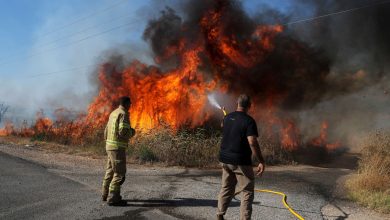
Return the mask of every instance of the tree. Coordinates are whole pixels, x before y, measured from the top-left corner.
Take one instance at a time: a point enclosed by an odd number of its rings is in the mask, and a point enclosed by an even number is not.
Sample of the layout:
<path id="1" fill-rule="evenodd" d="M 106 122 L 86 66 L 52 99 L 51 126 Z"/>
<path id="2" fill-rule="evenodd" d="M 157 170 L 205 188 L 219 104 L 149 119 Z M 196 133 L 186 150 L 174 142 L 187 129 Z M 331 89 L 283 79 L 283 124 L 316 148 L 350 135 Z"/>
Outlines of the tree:
<path id="1" fill-rule="evenodd" d="M 4 118 L 4 117 L 7 112 L 9 108 L 9 106 L 4 103 L 0 103 L 0 124 Z"/>

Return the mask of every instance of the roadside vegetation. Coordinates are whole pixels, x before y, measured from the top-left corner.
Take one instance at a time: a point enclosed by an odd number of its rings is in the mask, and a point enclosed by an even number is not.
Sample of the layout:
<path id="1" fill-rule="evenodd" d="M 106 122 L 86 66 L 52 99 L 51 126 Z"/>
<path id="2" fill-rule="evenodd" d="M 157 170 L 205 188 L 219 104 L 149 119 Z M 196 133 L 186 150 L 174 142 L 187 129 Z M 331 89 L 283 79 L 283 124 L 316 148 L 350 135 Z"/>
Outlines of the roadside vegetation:
<path id="1" fill-rule="evenodd" d="M 155 129 L 146 132 L 138 132 L 130 141 L 128 149 L 128 155 L 129 161 L 136 163 L 158 163 L 171 166 L 204 167 L 213 167 L 218 165 L 218 155 L 221 138 L 221 134 L 220 130 L 203 128 L 187 129 L 181 129 L 174 131 L 168 127 Z M 27 129 L 14 130 L 8 137 L 2 138 L 18 144 L 36 146 L 44 146 L 46 149 L 51 143 L 54 149 L 52 150 L 73 154 L 84 154 L 98 156 L 105 156 L 105 143 L 103 139 L 103 134 L 104 128 L 91 128 L 85 127 L 78 133 L 82 135 L 75 136 L 71 131 L 73 129 L 71 124 L 58 126 L 56 124 L 52 124 L 43 129 L 29 128 L 29 132 L 24 131 Z M 81 127 L 77 126 L 78 130 Z M 59 131 L 58 127 L 62 128 Z"/>
<path id="2" fill-rule="evenodd" d="M 390 132 L 378 131 L 371 134 L 362 142 L 362 151 L 357 174 L 351 177 L 346 183 L 350 198 L 365 206 L 384 213 L 390 213 Z"/>
<path id="3" fill-rule="evenodd" d="M 174 131 L 168 127 L 164 127 L 144 132 L 139 132 L 130 141 L 128 151 L 129 161 L 136 163 L 159 163 L 170 166 L 205 167 L 214 167 L 218 166 L 218 156 L 221 139 L 221 129 L 216 129 L 211 127 L 205 128 L 206 127 L 190 129 L 186 128 Z M 72 154 L 84 154 L 98 156 L 105 156 L 105 144 L 103 140 L 103 127 L 98 128 L 84 127 L 77 126 L 73 127 L 72 123 L 64 124 L 58 124 L 58 122 L 51 124 L 41 122 L 32 127 L 24 126 L 22 128 L 12 130 L 7 140 L 17 141 L 17 137 L 22 138 L 21 144 L 35 146 L 48 146 L 52 145 L 55 150 Z M 283 149 L 278 141 L 261 134 L 259 140 L 262 151 L 267 164 L 289 164 L 294 163 L 292 153 Z M 73 132 L 74 129 L 79 129 L 78 133 Z"/>
<path id="4" fill-rule="evenodd" d="M 164 126 L 145 132 L 138 132 L 130 141 L 128 151 L 129 161 L 136 163 L 158 163 L 171 166 L 204 167 L 214 167 L 218 166 L 218 154 L 222 137 L 221 129 L 215 126 L 208 126 L 190 129 L 190 128 L 173 129 L 168 126 Z M 28 126 L 27 122 L 18 128 L 10 127 L 7 131 L 8 136 L 20 137 L 28 139 L 32 142 L 32 146 L 52 144 L 60 149 L 65 149 L 65 153 L 89 154 L 95 156 L 101 156 L 105 155 L 105 143 L 103 139 L 104 126 L 89 126 L 79 121 L 65 120 L 57 120 L 53 122 L 47 118 L 43 117 L 43 112 L 32 126 Z M 271 165 L 282 164 L 294 164 L 301 163 L 312 164 L 324 162 L 329 154 L 324 145 L 314 147 L 303 145 L 297 150 L 292 152 L 283 148 L 281 144 L 278 136 L 271 136 L 264 132 L 260 133 L 259 142 L 266 163 Z M 313 159 L 309 162 L 307 158 Z"/>
<path id="5" fill-rule="evenodd" d="M 165 165 L 174 166 L 174 165 L 192 167 L 213 167 L 218 166 L 218 154 L 222 137 L 221 130 L 218 123 L 211 123 L 202 127 L 194 128 L 183 127 L 178 129 L 173 129 L 166 125 L 144 132 L 137 131 L 136 135 L 130 141 L 128 151 L 129 161 L 137 163 L 160 163 Z M 4 129 L 6 136 L 23 137 L 21 138 L 28 139 L 32 142 L 31 146 L 45 146 L 50 142 L 54 148 L 61 149 L 61 152 L 82 154 L 84 155 L 105 156 L 105 143 L 103 139 L 104 127 L 101 123 L 92 124 L 87 121 L 73 117 L 71 113 L 64 110 L 56 111 L 56 119 L 52 120 L 46 117 L 43 112 L 38 112 L 36 121 L 31 125 L 26 122 L 16 128 L 12 125 L 8 126 Z M 329 154 L 325 146 L 312 146 L 301 143 L 299 149 L 292 152 L 282 147 L 279 135 L 270 135 L 265 131 L 261 131 L 259 141 L 264 158 L 267 164 L 287 164 L 306 163 L 311 164 L 324 162 Z M 312 161 L 306 159 L 311 157 Z"/>

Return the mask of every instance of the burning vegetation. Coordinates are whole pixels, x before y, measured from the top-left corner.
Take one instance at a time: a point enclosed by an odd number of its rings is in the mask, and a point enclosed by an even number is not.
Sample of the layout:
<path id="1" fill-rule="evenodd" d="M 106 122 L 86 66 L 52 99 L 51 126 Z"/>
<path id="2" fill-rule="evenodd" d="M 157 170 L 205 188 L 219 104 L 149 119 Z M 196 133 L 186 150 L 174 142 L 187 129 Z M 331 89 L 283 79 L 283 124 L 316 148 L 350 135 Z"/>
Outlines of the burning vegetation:
<path id="1" fill-rule="evenodd" d="M 87 113 L 71 118 L 64 117 L 66 110 L 59 110 L 51 120 L 39 112 L 34 126 L 17 130 L 9 124 L 0 133 L 4 135 L 15 133 L 26 136 L 36 136 L 43 135 L 48 141 L 61 139 L 63 143 L 72 144 L 96 143 L 102 139 L 102 132 L 109 114 L 117 104 L 116 100 L 122 96 L 130 96 L 133 104 L 130 110 L 131 124 L 136 130 L 144 133 L 168 127 L 175 133 L 185 129 L 193 129 L 206 126 L 211 126 L 221 117 L 211 110 L 207 98 L 208 94 L 215 92 L 229 96 L 236 96 L 244 92 L 253 98 L 253 107 L 250 113 L 258 122 L 264 141 L 273 142 L 271 152 L 277 148 L 285 152 L 293 152 L 308 148 L 331 151 L 342 145 L 338 142 L 329 142 L 328 137 L 328 121 L 318 122 L 318 137 L 308 139 L 302 134 L 299 124 L 293 113 L 313 106 L 322 101 L 338 95 L 337 90 L 346 93 L 363 88 L 365 84 L 360 80 L 365 76 L 361 74 L 351 81 L 352 87 L 345 83 L 340 83 L 340 79 L 331 75 L 331 60 L 324 51 L 313 47 L 293 36 L 285 26 L 274 24 L 267 24 L 261 19 L 255 19 L 247 15 L 238 1 L 214 0 L 216 1 L 189 1 L 184 9 L 185 19 L 181 17 L 171 8 L 166 8 L 159 18 L 150 20 L 143 34 L 144 40 L 149 43 L 154 55 L 155 65 L 148 65 L 136 60 L 126 64 L 124 69 L 120 69 L 114 61 L 101 64 L 97 76 L 99 80 L 99 92 L 90 104 Z"/>
<path id="2" fill-rule="evenodd" d="M 116 100 L 122 96 L 130 96 L 133 101 L 131 112 L 131 124 L 138 130 L 145 131 L 167 125 L 175 130 L 183 127 L 193 128 L 205 125 L 213 116 L 208 107 L 207 94 L 216 91 L 232 95 L 247 93 L 254 98 L 254 115 L 257 120 L 263 122 L 269 137 L 279 139 L 282 147 L 292 152 L 302 145 L 299 132 L 293 119 L 281 117 L 278 110 L 298 108 L 313 103 L 321 98 L 321 89 L 312 89 L 319 84 L 324 90 L 326 86 L 325 78 L 329 71 L 329 63 L 321 54 L 302 43 L 283 34 L 283 27 L 279 25 L 259 25 L 248 17 L 237 3 L 232 1 L 213 1 L 190 13 L 195 15 L 184 22 L 170 7 L 163 11 L 160 18 L 150 21 L 144 33 L 144 39 L 150 43 L 155 55 L 156 66 L 149 66 L 136 60 L 128 64 L 122 72 L 112 63 L 103 63 L 98 74 L 100 85 L 98 94 L 91 103 L 86 114 L 69 123 L 61 117 L 56 117 L 54 122 L 44 116 L 42 112 L 37 114 L 35 125 L 30 129 L 22 129 L 21 134 L 26 136 L 50 133 L 60 136 L 68 135 L 70 140 L 82 139 L 87 130 L 95 130 L 104 127 L 109 114 L 116 105 Z M 312 142 L 316 145 L 328 146 L 325 133 Z"/>

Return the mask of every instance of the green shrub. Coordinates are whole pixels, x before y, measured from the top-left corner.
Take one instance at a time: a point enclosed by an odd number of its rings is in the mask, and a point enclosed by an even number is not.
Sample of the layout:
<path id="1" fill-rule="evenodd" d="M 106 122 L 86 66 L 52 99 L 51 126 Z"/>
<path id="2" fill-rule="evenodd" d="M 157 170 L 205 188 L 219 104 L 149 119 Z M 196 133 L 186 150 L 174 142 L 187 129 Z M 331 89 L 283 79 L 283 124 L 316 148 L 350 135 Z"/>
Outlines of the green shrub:
<path id="1" fill-rule="evenodd" d="M 30 140 L 33 141 L 46 141 L 47 139 L 47 134 L 45 133 L 36 133 L 38 134 L 34 134 L 31 138 Z"/>
<path id="2" fill-rule="evenodd" d="M 152 150 L 147 146 L 144 145 L 140 147 L 139 152 L 139 159 L 143 162 L 153 162 L 157 160 L 157 158 Z"/>

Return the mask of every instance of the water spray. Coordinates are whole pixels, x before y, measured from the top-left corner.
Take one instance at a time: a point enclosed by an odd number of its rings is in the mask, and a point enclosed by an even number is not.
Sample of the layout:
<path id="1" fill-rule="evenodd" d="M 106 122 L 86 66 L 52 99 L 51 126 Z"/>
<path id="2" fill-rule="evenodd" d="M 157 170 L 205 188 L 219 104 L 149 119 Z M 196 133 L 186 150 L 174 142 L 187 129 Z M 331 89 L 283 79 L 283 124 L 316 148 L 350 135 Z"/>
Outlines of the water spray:
<path id="1" fill-rule="evenodd" d="M 227 114 L 227 113 L 224 106 L 223 108 L 217 101 L 214 95 L 215 94 L 209 94 L 208 97 L 208 99 L 210 103 L 211 104 L 215 107 L 221 110 L 222 110 L 222 111 L 225 117 Z"/>

